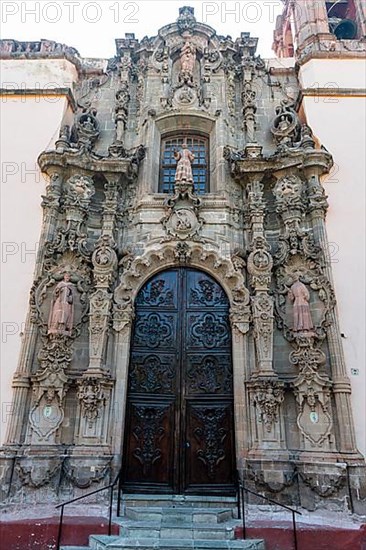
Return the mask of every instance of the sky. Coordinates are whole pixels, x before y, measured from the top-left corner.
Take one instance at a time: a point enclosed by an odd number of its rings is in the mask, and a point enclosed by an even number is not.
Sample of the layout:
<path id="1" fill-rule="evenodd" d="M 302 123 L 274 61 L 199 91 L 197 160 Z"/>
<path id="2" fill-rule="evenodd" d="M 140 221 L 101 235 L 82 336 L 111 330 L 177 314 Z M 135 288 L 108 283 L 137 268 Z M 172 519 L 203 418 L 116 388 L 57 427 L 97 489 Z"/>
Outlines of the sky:
<path id="1" fill-rule="evenodd" d="M 42 39 L 54 40 L 76 48 L 82 57 L 112 58 L 115 54 L 114 38 L 123 38 L 126 33 L 135 33 L 136 38 L 141 39 L 145 36 L 154 36 L 162 26 L 177 21 L 179 7 L 186 5 L 194 7 L 196 19 L 213 27 L 219 35 L 230 35 L 234 39 L 240 36 L 240 32 L 248 32 L 259 38 L 257 53 L 264 58 L 275 57 L 271 48 L 276 16 L 282 12 L 283 4 L 281 0 L 230 1 L 222 2 L 191 0 L 136 0 L 132 1 L 118 0 L 101 0 L 97 1 L 81 0 L 42 0 L 38 1 L 2 0 L 0 4 L 1 38 L 15 39 L 21 41 L 36 41 Z"/>

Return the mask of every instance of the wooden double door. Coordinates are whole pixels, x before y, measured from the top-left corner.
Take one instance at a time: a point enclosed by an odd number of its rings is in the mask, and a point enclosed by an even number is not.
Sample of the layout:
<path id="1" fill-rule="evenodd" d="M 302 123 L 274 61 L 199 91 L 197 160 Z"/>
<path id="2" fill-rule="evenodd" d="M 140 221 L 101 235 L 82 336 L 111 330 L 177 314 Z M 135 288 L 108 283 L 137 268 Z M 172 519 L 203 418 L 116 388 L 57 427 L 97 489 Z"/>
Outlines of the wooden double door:
<path id="1" fill-rule="evenodd" d="M 159 273 L 142 288 L 136 300 L 136 314 L 131 345 L 125 430 L 123 483 L 125 491 L 136 492 L 209 494 L 231 494 L 234 488 L 235 468 L 231 334 L 229 320 L 229 304 L 226 294 L 216 281 L 205 273 L 192 269 L 178 268 Z"/>

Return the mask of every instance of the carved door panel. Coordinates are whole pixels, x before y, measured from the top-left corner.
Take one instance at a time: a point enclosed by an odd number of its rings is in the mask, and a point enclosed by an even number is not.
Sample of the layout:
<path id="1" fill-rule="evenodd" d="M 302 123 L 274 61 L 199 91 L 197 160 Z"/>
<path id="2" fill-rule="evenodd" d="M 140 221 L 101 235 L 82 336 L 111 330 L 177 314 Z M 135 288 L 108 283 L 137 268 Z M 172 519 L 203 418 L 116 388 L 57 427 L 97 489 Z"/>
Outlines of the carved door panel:
<path id="1" fill-rule="evenodd" d="M 231 343 L 228 300 L 220 286 L 209 276 L 201 272 L 184 268 L 166 271 L 155 276 L 141 289 L 136 301 L 136 313 L 131 348 L 128 387 L 124 458 L 124 490 L 146 492 L 204 492 L 219 493 L 232 491 L 234 472 L 233 397 Z"/>

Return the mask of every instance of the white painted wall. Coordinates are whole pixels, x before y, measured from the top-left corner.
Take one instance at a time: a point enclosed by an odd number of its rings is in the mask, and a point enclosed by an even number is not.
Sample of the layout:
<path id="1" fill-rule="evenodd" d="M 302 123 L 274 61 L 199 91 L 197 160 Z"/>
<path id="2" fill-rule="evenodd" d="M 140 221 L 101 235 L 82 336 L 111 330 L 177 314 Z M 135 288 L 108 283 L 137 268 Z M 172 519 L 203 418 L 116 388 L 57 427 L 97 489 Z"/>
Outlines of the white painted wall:
<path id="1" fill-rule="evenodd" d="M 21 337 L 28 307 L 30 289 L 32 285 L 36 256 L 37 244 L 40 234 L 42 218 L 41 195 L 45 193 L 46 182 L 42 176 L 37 165 L 37 158 L 43 150 L 51 148 L 58 136 L 60 126 L 69 108 L 65 95 L 47 96 L 3 95 L 1 99 L 0 135 L 1 139 L 1 185 L 0 189 L 1 239 L 1 326 L 0 401 L 0 445 L 4 442 L 7 422 L 11 411 L 12 392 L 11 387 L 12 377 L 16 369 L 21 345 Z M 1 63 L 1 73 L 3 82 L 19 82 L 19 88 L 34 88 L 35 81 L 44 84 L 49 83 L 58 75 L 58 86 L 63 87 L 72 83 L 76 73 L 72 64 L 63 60 L 6 60 Z M 50 63 L 48 73 L 46 66 Z M 66 67 L 71 68 L 68 73 Z M 56 70 L 58 65 L 60 72 Z"/>
<path id="2" fill-rule="evenodd" d="M 332 174 L 324 179 L 324 183 L 330 205 L 327 217 L 327 230 L 331 248 L 333 275 L 340 319 L 340 329 L 345 336 L 343 343 L 347 366 L 352 386 L 352 401 L 358 447 L 362 453 L 366 454 L 366 389 L 365 354 L 365 250 L 365 190 L 366 168 L 365 156 L 366 136 L 366 97 L 339 95 L 335 97 L 305 97 L 303 103 L 307 121 L 320 141 L 334 156 L 335 168 Z M 320 59 L 311 61 L 301 68 L 300 77 L 303 88 L 313 87 L 316 82 L 320 89 L 333 82 L 340 88 L 361 89 L 366 87 L 366 67 L 364 59 L 344 59 L 334 60 Z M 352 374 L 351 369 L 359 369 L 359 375 Z"/>

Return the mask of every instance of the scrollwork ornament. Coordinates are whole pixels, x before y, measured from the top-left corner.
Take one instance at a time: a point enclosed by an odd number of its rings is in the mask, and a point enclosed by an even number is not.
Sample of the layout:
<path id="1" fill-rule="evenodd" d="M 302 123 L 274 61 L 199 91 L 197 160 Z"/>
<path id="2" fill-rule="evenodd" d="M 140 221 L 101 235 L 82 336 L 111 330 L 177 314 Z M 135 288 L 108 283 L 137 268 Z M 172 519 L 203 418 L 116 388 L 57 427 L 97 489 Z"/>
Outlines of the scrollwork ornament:
<path id="1" fill-rule="evenodd" d="M 271 131 L 273 135 L 279 151 L 288 149 L 296 146 L 296 145 L 301 143 L 300 131 L 301 127 L 299 121 L 299 119 L 294 107 L 295 104 L 286 99 L 281 102 L 281 105 L 276 108 L 276 115 L 272 122 Z"/>
<path id="2" fill-rule="evenodd" d="M 81 403 L 82 409 L 82 415 L 87 419 L 90 428 L 94 424 L 100 415 L 101 411 L 106 399 L 104 392 L 103 382 L 100 378 L 86 377 L 78 382 L 78 389 L 77 396 Z"/>
<path id="3" fill-rule="evenodd" d="M 278 422 L 280 406 L 284 400 L 284 383 L 274 380 L 265 380 L 258 380 L 250 383 L 253 397 L 253 402 L 258 410 L 259 422 L 263 423 L 267 432 L 271 432 L 275 423 Z"/>

